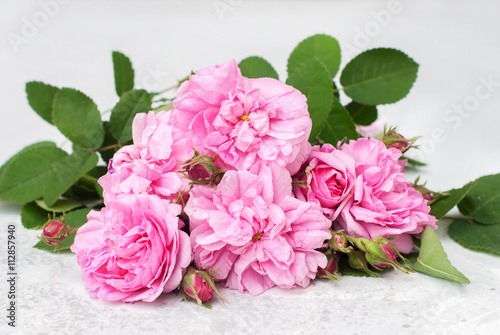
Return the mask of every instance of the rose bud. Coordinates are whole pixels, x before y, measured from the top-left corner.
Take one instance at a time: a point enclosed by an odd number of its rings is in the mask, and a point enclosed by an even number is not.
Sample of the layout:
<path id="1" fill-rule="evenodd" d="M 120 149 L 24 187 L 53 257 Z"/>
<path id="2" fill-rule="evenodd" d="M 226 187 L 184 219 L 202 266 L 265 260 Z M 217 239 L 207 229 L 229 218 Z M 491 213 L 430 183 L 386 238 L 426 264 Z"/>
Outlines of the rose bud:
<path id="1" fill-rule="evenodd" d="M 348 262 L 349 266 L 356 270 L 358 270 L 366 273 L 372 276 L 376 277 L 380 277 L 380 274 L 369 269 L 368 263 L 365 257 L 365 253 L 359 250 L 352 250 L 348 255 Z"/>
<path id="2" fill-rule="evenodd" d="M 338 266 L 337 261 L 335 257 L 335 255 L 329 255 L 327 256 L 328 262 L 326 268 L 319 268 L 318 271 L 318 277 L 321 278 L 326 278 L 334 280 L 340 280 L 340 278 L 336 271 L 337 271 Z"/>
<path id="3" fill-rule="evenodd" d="M 366 254 L 366 258 L 368 262 L 376 267 L 378 267 L 385 268 L 390 267 L 395 263 L 397 263 L 397 256 L 391 245 L 387 243 L 382 243 L 384 244 L 379 245 L 380 248 L 384 254 L 385 257 L 381 257 L 373 255 L 372 253 L 368 253 Z"/>
<path id="4" fill-rule="evenodd" d="M 435 197 L 430 193 L 426 194 L 422 197 L 429 202 L 433 200 L 434 200 Z"/>
<path id="5" fill-rule="evenodd" d="M 402 135 L 397 132 L 395 128 L 389 128 L 389 130 L 384 132 L 383 136 L 382 141 L 388 148 L 394 148 L 399 150 L 404 153 L 411 148 L 414 143 L 419 137 L 410 138 L 412 139 L 407 139 Z"/>
<path id="6" fill-rule="evenodd" d="M 53 246 L 59 246 L 65 241 L 67 237 L 76 232 L 77 229 L 69 226 L 64 223 L 64 218 L 54 218 L 49 220 L 42 226 L 43 232 L 42 230 L 42 235 L 37 237 L 48 245 Z"/>
<path id="7" fill-rule="evenodd" d="M 448 193 L 442 193 L 436 192 L 431 190 L 426 187 L 426 182 L 422 183 L 424 184 L 419 184 L 419 181 L 420 177 L 417 177 L 413 184 L 412 183 L 413 188 L 421 193 L 423 197 L 423 199 L 427 200 L 428 205 L 432 204 L 435 200 L 445 197 L 449 195 Z"/>
<path id="8" fill-rule="evenodd" d="M 186 178 L 190 180 L 192 185 L 201 184 L 208 184 L 214 186 L 218 185 L 225 171 L 223 169 L 219 169 L 215 164 L 215 159 L 214 155 L 209 156 L 207 155 L 202 155 L 195 151 L 194 157 L 187 161 L 183 163 L 184 166 L 183 173 Z"/>
<path id="9" fill-rule="evenodd" d="M 333 231 L 332 233 L 332 237 L 329 241 L 328 244 L 331 250 L 338 251 L 345 253 L 348 253 L 352 248 L 352 247 L 348 245 L 348 239 L 347 235 L 339 231 L 337 232 Z"/>
<path id="10" fill-rule="evenodd" d="M 181 285 L 183 289 L 185 297 L 185 300 L 189 298 L 197 302 L 197 304 L 211 309 L 211 305 L 205 303 L 213 297 L 214 292 L 218 295 L 221 300 L 225 302 L 225 300 L 218 292 L 213 281 L 212 277 L 207 273 L 205 271 L 197 270 L 194 267 L 190 266 L 187 271 L 182 280 Z"/>
<path id="11" fill-rule="evenodd" d="M 203 302 L 207 302 L 211 299 L 213 295 L 213 291 L 208 282 L 201 276 L 195 273 L 189 273 L 184 277 L 183 284 L 183 289 L 187 296 L 193 300 L 197 301 L 197 303 L 201 305 Z"/>

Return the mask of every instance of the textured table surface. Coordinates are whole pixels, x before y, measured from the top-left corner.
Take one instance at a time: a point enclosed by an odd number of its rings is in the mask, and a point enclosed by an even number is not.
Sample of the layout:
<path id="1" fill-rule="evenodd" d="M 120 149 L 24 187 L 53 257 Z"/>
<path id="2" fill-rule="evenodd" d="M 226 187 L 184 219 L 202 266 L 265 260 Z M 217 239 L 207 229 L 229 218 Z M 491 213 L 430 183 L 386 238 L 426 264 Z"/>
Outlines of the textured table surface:
<path id="1" fill-rule="evenodd" d="M 42 0 L 17 2 L 0 1 L 0 75 L 1 109 L 0 113 L 1 163 L 25 146 L 41 140 L 51 140 L 67 150 L 69 143 L 30 109 L 23 88 L 27 81 L 38 80 L 57 86 L 75 87 L 92 97 L 102 111 L 110 108 L 117 100 L 113 84 L 111 50 L 118 50 L 131 57 L 136 73 L 136 84 L 151 91 L 168 87 L 193 70 L 219 63 L 229 58 L 240 60 L 251 55 L 259 55 L 271 62 L 283 81 L 286 77 L 286 59 L 298 41 L 317 33 L 324 33 L 337 37 L 343 50 L 343 64 L 362 50 L 378 47 L 393 47 L 403 50 L 420 64 L 418 79 L 409 96 L 397 104 L 380 107 L 380 118 L 399 129 L 406 136 L 422 136 L 422 150 L 414 156 L 426 161 L 428 166 L 408 176 L 412 179 L 419 173 L 429 188 L 440 191 L 460 186 L 482 175 L 500 173 L 500 150 L 498 146 L 498 126 L 500 118 L 499 20 L 500 3 L 493 1 L 409 1 L 260 1 L 238 0 L 176 1 L 82 1 Z M 465 286 L 419 274 L 408 275 L 392 272 L 379 279 L 344 277 L 338 283 L 319 279 L 306 289 L 285 290 L 274 288 L 257 297 L 225 289 L 220 290 L 230 304 L 214 301 L 212 310 L 201 308 L 193 303 L 180 302 L 182 296 L 164 295 L 153 303 L 113 304 L 90 299 L 84 287 L 80 271 L 73 254 L 53 255 L 31 248 L 37 241 L 37 232 L 25 230 L 21 225 L 19 205 L 0 203 L 0 236 L 1 254 L 0 284 L 1 334 L 193 334 L 203 332 L 215 334 L 330 334 L 334 333 L 351 334 L 491 334 L 500 327 L 500 257 L 465 249 L 447 236 L 447 220 L 439 222 L 438 234 L 452 263 L 472 281 Z M 17 257 L 17 328 L 7 327 L 8 287 L 6 239 L 8 225 L 16 225 Z"/>

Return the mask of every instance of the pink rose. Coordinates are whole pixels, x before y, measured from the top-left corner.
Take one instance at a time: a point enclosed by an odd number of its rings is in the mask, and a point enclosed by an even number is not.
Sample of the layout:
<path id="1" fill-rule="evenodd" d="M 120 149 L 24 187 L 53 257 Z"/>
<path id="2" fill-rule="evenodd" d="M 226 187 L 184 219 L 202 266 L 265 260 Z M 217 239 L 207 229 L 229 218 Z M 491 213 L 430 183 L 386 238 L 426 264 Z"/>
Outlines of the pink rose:
<path id="1" fill-rule="evenodd" d="M 369 138 L 360 138 L 343 145 L 340 150 L 354 159 L 356 178 L 354 184 L 353 194 L 342 209 L 334 224 L 334 229 L 344 229 L 350 235 L 371 239 L 378 237 L 397 237 L 393 242 L 399 251 L 403 253 L 410 253 L 413 247 L 411 236 L 419 234 L 427 225 L 437 229 L 436 219 L 429 214 L 430 208 L 420 192 L 416 191 L 411 184 L 407 182 L 404 173 L 405 161 L 398 160 L 402 154 L 400 150 L 393 148 L 388 149 L 380 140 Z"/>
<path id="2" fill-rule="evenodd" d="M 181 210 L 179 205 L 171 204 L 154 195 L 133 195 L 123 194 L 107 204 L 101 211 L 91 211 L 88 215 L 88 222 L 78 230 L 71 250 L 76 253 L 77 261 L 83 272 L 83 280 L 92 297 L 112 301 L 135 302 L 141 300 L 150 302 L 154 300 L 163 292 L 169 292 L 177 288 L 181 281 L 185 270 L 191 262 L 191 246 L 189 236 L 179 229 L 183 226 L 182 221 L 177 217 Z"/>
<path id="3" fill-rule="evenodd" d="M 103 194 L 106 203 L 115 199 L 117 195 L 125 193 L 142 194 L 140 193 L 155 194 L 169 200 L 174 200 L 180 191 L 187 188 L 187 182 L 178 171 L 180 168 L 179 163 L 192 157 L 193 151 L 175 128 L 170 122 L 170 112 L 163 111 L 158 113 L 153 112 L 137 114 L 133 123 L 133 134 L 134 144 L 123 147 L 115 153 L 108 173 L 99 179 L 99 183 L 103 188 Z"/>
<path id="4" fill-rule="evenodd" d="M 217 271 L 213 275 L 216 279 L 225 280 L 225 285 L 232 289 L 237 289 L 241 292 L 248 291 L 253 295 L 257 295 L 274 286 L 289 288 L 296 286 L 306 287 L 316 275 L 318 267 L 323 268 L 327 265 L 326 255 L 314 249 L 322 247 L 325 241 L 331 237 L 329 220 L 324 217 L 318 204 L 299 200 L 293 197 L 291 189 L 291 177 L 287 170 L 275 164 L 268 165 L 261 163 L 251 167 L 248 171 L 227 171 L 216 189 L 203 185 L 194 187 L 190 193 L 190 198 L 185 208 L 190 220 L 191 241 L 197 266 L 203 269 Z"/>
<path id="5" fill-rule="evenodd" d="M 307 165 L 305 169 L 305 173 L 298 179 L 306 182 L 306 188 L 298 187 L 294 189 L 296 196 L 300 199 L 319 202 L 326 217 L 333 221 L 336 218 L 345 204 L 349 199 L 354 191 L 355 169 L 355 163 L 353 158 L 329 144 L 325 144 L 322 146 L 314 146 L 309 156 Z"/>
<path id="6" fill-rule="evenodd" d="M 292 174 L 296 173 L 309 153 L 310 147 L 308 140 L 312 124 L 308 111 L 305 96 L 294 88 L 274 79 L 268 78 L 249 79 L 242 76 L 235 60 L 229 60 L 219 65 L 199 70 L 180 86 L 172 113 L 173 123 L 185 133 L 184 137 L 189 138 L 194 148 L 202 153 L 215 152 L 220 158 L 220 164 L 222 168 L 243 170 L 260 161 L 275 162 L 289 170 Z"/>

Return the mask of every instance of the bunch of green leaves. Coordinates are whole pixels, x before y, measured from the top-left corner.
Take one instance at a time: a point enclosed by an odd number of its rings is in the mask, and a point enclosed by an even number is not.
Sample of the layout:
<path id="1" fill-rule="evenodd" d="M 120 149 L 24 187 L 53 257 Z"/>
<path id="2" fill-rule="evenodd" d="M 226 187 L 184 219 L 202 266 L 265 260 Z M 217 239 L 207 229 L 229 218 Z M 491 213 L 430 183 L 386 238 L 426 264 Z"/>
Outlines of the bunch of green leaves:
<path id="1" fill-rule="evenodd" d="M 112 56 L 114 71 L 115 87 L 119 100 L 112 109 L 109 121 L 105 121 L 95 102 L 85 94 L 72 88 L 59 88 L 38 81 L 28 82 L 26 88 L 28 101 L 33 110 L 44 120 L 57 128 L 72 144 L 72 152 L 68 153 L 60 148 L 53 142 L 46 141 L 33 144 L 23 149 L 7 161 L 0 169 L 0 200 L 24 204 L 22 211 L 22 223 L 27 228 L 32 229 L 41 227 L 51 213 L 60 214 L 92 206 L 102 206 L 101 189 L 96 180 L 106 173 L 109 160 L 118 149 L 132 142 L 132 122 L 136 114 L 151 111 L 156 93 L 150 93 L 142 89 L 134 89 L 134 71 L 130 61 L 125 55 L 113 51 Z M 85 216 L 76 216 L 68 215 L 72 224 L 76 226 L 85 222 Z M 81 221 L 76 223 L 76 217 Z M 159 102 L 166 101 L 160 98 Z"/>
<path id="2" fill-rule="evenodd" d="M 453 208 L 457 205 L 459 212 L 464 216 L 454 218 L 448 228 L 449 235 L 456 241 L 465 247 L 474 250 L 483 251 L 500 256 L 500 174 L 492 175 L 484 176 L 467 184 L 459 189 L 454 189 L 446 192 L 447 196 L 442 197 L 436 200 L 431 206 L 431 213 L 438 218 L 443 218 Z"/>

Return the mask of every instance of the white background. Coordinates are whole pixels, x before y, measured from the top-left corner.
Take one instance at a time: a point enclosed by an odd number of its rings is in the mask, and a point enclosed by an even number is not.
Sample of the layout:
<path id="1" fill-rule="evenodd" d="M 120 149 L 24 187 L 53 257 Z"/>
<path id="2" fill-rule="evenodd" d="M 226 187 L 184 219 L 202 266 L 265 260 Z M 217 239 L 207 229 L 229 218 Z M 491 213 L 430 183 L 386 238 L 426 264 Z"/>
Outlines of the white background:
<path id="1" fill-rule="evenodd" d="M 362 50 L 378 47 L 393 47 L 404 51 L 420 64 L 417 81 L 407 98 L 395 104 L 381 107 L 379 117 L 390 125 L 397 125 L 405 137 L 422 136 L 420 152 L 413 154 L 429 164 L 418 172 L 429 188 L 440 191 L 460 186 L 482 175 L 500 173 L 499 125 L 500 121 L 500 68 L 499 63 L 500 3 L 496 1 L 438 1 L 293 1 L 208 0 L 204 1 L 141 1 L 137 0 L 91 1 L 66 0 L 0 1 L 0 113 L 1 137 L 0 164 L 25 146 L 43 140 L 52 140 L 64 148 L 69 147 L 64 137 L 32 111 L 26 100 L 25 83 L 35 79 L 59 87 L 75 87 L 94 99 L 102 112 L 110 108 L 117 102 L 113 79 L 111 52 L 117 49 L 131 58 L 136 74 L 136 86 L 155 91 L 168 87 L 194 70 L 233 58 L 238 61 L 250 55 L 261 55 L 276 68 L 282 80 L 286 80 L 286 59 L 297 43 L 317 32 L 337 37 L 343 50 L 342 66 Z M 391 273 L 382 279 L 344 278 L 338 283 L 318 281 L 305 290 L 271 290 L 257 297 L 223 289 L 228 305 L 215 302 L 212 312 L 190 303 L 179 303 L 180 297 L 168 295 L 151 304 L 110 304 L 90 299 L 83 286 L 80 272 L 73 255 L 50 255 L 30 248 L 36 241 L 36 233 L 25 231 L 20 224 L 20 205 L 0 203 L 0 241 L 5 241 L 7 223 L 17 224 L 18 252 L 18 326 L 15 331 L 20 334 L 70 334 L 187 333 L 206 331 L 216 334 L 261 332 L 281 334 L 328 333 L 339 332 L 350 334 L 395 332 L 402 333 L 447 333 L 486 334 L 500 326 L 500 258 L 462 248 L 446 235 L 446 220 L 441 221 L 438 232 L 452 263 L 471 279 L 472 284 L 463 286 L 419 274 Z M 0 311 L 7 309 L 6 269 L 0 269 Z M 2 311 L 0 315 L 0 332 L 12 332 Z M 7 251 L 0 251 L 3 261 Z"/>

